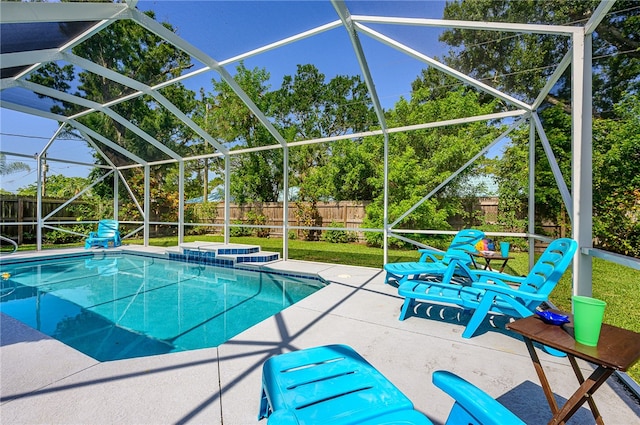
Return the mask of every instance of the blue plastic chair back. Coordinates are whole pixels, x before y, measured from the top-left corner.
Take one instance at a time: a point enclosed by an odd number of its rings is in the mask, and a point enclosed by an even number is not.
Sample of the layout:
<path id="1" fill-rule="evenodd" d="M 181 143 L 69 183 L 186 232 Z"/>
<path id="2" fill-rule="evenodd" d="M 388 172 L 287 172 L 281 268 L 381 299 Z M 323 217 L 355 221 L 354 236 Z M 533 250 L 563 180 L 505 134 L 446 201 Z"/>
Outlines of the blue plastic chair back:
<path id="1" fill-rule="evenodd" d="M 442 262 L 448 265 L 451 259 L 458 259 L 467 262 L 470 260 L 469 253 L 477 252 L 476 244 L 484 238 L 484 232 L 476 229 L 463 229 L 458 232 L 452 241 L 445 253 Z"/>
<path id="2" fill-rule="evenodd" d="M 119 224 L 116 220 L 103 219 L 99 221 L 98 226 L 97 232 L 97 236 L 102 238 L 105 237 L 109 238 L 110 237 L 115 237 L 118 232 Z"/>
<path id="3" fill-rule="evenodd" d="M 573 259 L 573 256 L 577 249 L 577 242 L 572 239 L 566 238 L 560 238 L 552 242 L 537 261 L 519 288 L 519 290 L 523 292 L 540 294 L 548 296 L 555 287 Z"/>

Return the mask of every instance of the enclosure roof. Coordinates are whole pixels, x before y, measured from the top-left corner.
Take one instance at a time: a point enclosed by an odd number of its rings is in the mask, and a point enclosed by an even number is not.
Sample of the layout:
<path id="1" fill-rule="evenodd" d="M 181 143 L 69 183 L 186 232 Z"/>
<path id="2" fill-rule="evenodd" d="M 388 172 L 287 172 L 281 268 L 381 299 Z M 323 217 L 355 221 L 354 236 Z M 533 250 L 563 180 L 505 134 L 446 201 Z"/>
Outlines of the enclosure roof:
<path id="1" fill-rule="evenodd" d="M 448 67 L 437 59 L 447 48 L 437 38 L 442 28 L 462 28 L 481 31 L 507 31 L 516 34 L 534 33 L 557 37 L 568 37 L 585 31 L 597 22 L 589 21 L 585 26 L 453 21 L 440 20 L 443 5 L 435 2 L 372 2 L 335 0 L 324 2 L 196 2 L 177 11 L 208 37 L 198 46 L 177 34 L 190 33 L 190 28 L 177 28 L 177 33 L 158 22 L 175 18 L 162 12 L 164 2 L 147 3 L 130 0 L 123 3 L 72 3 L 2 2 L 0 20 L 2 73 L 0 103 L 2 107 L 55 120 L 87 141 L 100 153 L 106 146 L 123 156 L 130 165 L 185 160 L 157 138 L 117 112 L 119 107 L 142 97 L 155 107 L 166 109 L 194 133 L 194 137 L 209 146 L 208 155 L 236 154 L 231 145 L 216 139 L 196 123 L 193 116 L 168 100 L 165 93 L 175 84 L 187 85 L 201 77 L 226 82 L 273 138 L 273 145 L 267 148 L 413 130 L 441 124 L 417 122 L 402 128 L 388 128 L 383 111 L 402 97 L 407 97 L 411 81 L 426 67 L 433 67 L 480 91 L 502 99 L 504 111 L 481 119 L 496 119 L 525 116 L 538 107 L 545 93 L 534 99 L 502 92 L 486 81 L 478 81 Z M 290 60 L 290 66 L 284 73 L 295 74 L 295 65 L 302 63 L 320 64 L 331 75 L 359 75 L 367 85 L 378 120 L 366 134 L 346 134 L 315 140 L 288 140 L 275 128 L 273 118 L 258 106 L 258 100 L 241 88 L 234 78 L 233 69 L 240 63 L 269 69 L 270 64 Z M 112 66 L 97 63 L 78 50 L 85 42 L 119 20 L 128 20 L 142 29 L 142 36 L 153 34 L 186 54 L 192 64 L 175 75 L 170 72 L 146 80 L 119 72 L 117 60 Z M 83 117 L 99 116 L 116 125 L 123 126 L 149 147 L 149 156 L 135 154 L 108 137 L 103 127 L 88 125 Z M 44 80 L 33 81 L 33 72 L 48 64 L 71 68 L 75 78 L 66 90 Z M 108 98 L 92 99 L 82 89 L 82 73 L 98 75 L 119 87 L 119 93 Z M 413 73 L 405 77 L 406 92 L 387 91 L 382 81 L 401 79 L 401 73 L 408 69 Z M 570 64 L 570 51 L 558 64 L 546 92 Z M 149 9 L 159 9 L 157 21 L 143 12 Z M 215 8 L 215 13 L 200 13 L 203 7 Z M 397 61 L 404 61 L 394 68 L 385 69 Z M 459 117 L 462 123 L 472 117 Z M 310 38 L 320 42 L 309 44 Z M 3 152 L 12 149 L 3 145 Z M 273 81 L 283 76 L 273 75 Z"/>

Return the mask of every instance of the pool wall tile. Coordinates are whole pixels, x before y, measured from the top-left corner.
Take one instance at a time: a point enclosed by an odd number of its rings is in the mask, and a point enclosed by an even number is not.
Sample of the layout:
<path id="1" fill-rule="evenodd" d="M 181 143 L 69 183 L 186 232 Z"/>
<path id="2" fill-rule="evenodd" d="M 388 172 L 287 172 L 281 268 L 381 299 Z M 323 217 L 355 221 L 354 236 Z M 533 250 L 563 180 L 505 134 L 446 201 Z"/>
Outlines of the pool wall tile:
<path id="1" fill-rule="evenodd" d="M 268 262 L 280 260 L 279 253 L 257 257 L 237 257 L 236 261 L 229 259 L 216 258 L 216 251 L 204 251 L 185 249 L 185 254 L 168 251 L 164 253 L 140 252 L 127 250 L 124 252 L 115 248 L 114 250 L 94 251 L 78 252 L 70 254 L 60 254 L 46 255 L 29 258 L 3 259 L 3 263 L 9 264 L 34 262 L 44 259 L 83 258 L 102 258 L 122 255 L 122 254 L 146 257 L 169 259 L 169 260 L 227 268 L 231 269 L 236 268 L 251 272 L 258 273 L 262 272 L 274 275 L 279 275 L 287 277 L 309 279 L 318 281 L 327 284 L 325 280 L 313 273 L 306 274 L 267 269 L 263 269 L 260 265 L 256 264 L 259 268 L 247 265 L 243 268 L 242 264 Z M 257 250 L 259 253 L 260 247 L 251 247 L 250 250 Z M 190 253 L 196 255 L 187 255 Z M 247 260 L 250 258 L 254 260 Z"/>

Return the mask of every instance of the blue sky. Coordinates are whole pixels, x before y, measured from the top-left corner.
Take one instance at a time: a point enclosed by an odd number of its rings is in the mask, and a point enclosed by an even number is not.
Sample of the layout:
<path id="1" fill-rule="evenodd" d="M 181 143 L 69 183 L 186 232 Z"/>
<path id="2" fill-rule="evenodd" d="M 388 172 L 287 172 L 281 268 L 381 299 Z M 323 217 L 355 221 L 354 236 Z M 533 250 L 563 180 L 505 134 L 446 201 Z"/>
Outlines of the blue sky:
<path id="1" fill-rule="evenodd" d="M 334 9 L 329 1 L 262 1 L 257 2 L 235 1 L 139 1 L 139 10 L 155 10 L 157 20 L 171 22 L 179 35 L 218 61 L 224 61 L 237 55 L 338 19 Z M 357 61 L 344 30 L 338 29 L 244 60 L 247 68 L 265 68 L 271 75 L 270 83 L 273 89 L 278 88 L 284 75 L 295 75 L 297 64 L 314 63 L 325 75 L 327 81 L 337 75 L 351 75 L 360 74 Z M 365 36 L 360 36 L 383 107 L 390 108 L 401 96 L 408 97 L 411 83 L 425 65 Z M 32 155 L 41 151 L 58 127 L 57 122 L 2 109 L 0 113 L 1 150 Z M 441 18 L 445 2 L 435 1 L 346 1 L 352 14 L 436 18 Z M 440 29 L 417 29 L 404 26 L 370 25 L 370 27 L 428 55 L 442 56 L 447 48 L 436 39 Z M 91 152 L 83 141 L 58 140 L 54 143 L 48 153 L 50 157 L 92 162 Z M 1 188 L 12 191 L 35 182 L 35 160 L 8 156 L 8 161 L 19 160 L 32 165 L 32 171 L 3 177 Z M 50 173 L 72 176 L 86 176 L 91 168 L 50 162 Z M 218 75 L 210 72 L 184 82 L 187 87 L 197 92 L 203 87 L 207 91 L 211 91 L 211 80 Z M 226 68 L 233 74 L 236 64 L 229 64 Z M 196 62 L 194 69 L 202 67 Z"/>

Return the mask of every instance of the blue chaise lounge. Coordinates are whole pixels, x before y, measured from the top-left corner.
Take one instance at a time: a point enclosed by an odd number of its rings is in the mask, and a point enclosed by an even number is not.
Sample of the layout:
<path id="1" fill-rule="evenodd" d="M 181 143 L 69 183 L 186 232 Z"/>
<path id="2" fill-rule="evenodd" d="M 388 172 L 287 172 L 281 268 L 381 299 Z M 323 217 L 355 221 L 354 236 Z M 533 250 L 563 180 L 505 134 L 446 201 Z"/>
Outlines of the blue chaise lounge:
<path id="1" fill-rule="evenodd" d="M 90 233 L 85 242 L 85 249 L 88 249 L 94 246 L 100 246 L 98 247 L 108 248 L 110 243 L 114 247 L 121 246 L 121 239 L 119 231 L 119 225 L 118 221 L 105 219 L 99 221 L 97 232 L 90 232 Z"/>
<path id="2" fill-rule="evenodd" d="M 261 404 L 258 419 L 268 418 L 268 425 L 434 425 L 425 415 L 414 409 L 412 402 L 386 378 L 361 356 L 347 345 L 328 345 L 300 350 L 271 357 L 263 364 Z M 433 383 L 454 398 L 455 402 L 445 425 L 524 425 L 523 421 L 483 391 L 454 374 L 444 371 L 436 371 L 433 375 Z"/>
<path id="3" fill-rule="evenodd" d="M 482 270 L 470 270 L 464 263 L 453 260 L 442 279 L 420 280 L 408 280 L 398 287 L 398 293 L 405 298 L 399 320 L 403 320 L 411 313 L 416 300 L 459 306 L 466 310 L 475 311 L 461 336 L 470 339 L 488 314 L 504 314 L 516 317 L 530 317 L 542 303 L 547 301 L 550 294 L 570 264 L 577 247 L 577 242 L 566 237 L 552 241 L 526 277 L 511 276 L 506 274 Z M 461 270 L 469 278 L 469 283 L 454 283 L 453 275 Z"/>
<path id="4" fill-rule="evenodd" d="M 419 249 L 418 252 L 422 254 L 418 262 L 410 262 L 388 263 L 383 266 L 387 274 L 384 282 L 389 283 L 394 279 L 399 286 L 411 278 L 416 278 L 423 274 L 434 275 L 443 274 L 446 270 L 451 260 L 454 259 L 467 263 L 472 262 L 468 252 L 477 252 L 475 245 L 485 237 L 482 231 L 474 229 L 463 229 L 457 233 L 447 250 L 443 252 L 430 249 Z"/>

